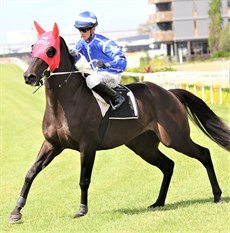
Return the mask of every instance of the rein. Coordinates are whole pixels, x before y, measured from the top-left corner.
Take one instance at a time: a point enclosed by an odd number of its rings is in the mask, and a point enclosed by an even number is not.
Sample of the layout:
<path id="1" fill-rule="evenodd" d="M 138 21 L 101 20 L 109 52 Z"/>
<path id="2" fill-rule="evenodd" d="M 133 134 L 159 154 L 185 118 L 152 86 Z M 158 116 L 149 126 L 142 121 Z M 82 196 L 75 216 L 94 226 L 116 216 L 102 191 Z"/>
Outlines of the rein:
<path id="1" fill-rule="evenodd" d="M 50 72 L 50 67 L 46 67 L 48 68 L 44 70 L 41 76 L 43 77 L 40 79 L 39 86 L 31 93 L 33 94 L 37 92 L 44 84 L 42 80 L 42 79 L 46 79 L 47 80 L 53 76 L 60 75 L 62 75 L 69 74 L 67 78 L 60 84 L 59 83 L 58 88 L 60 88 L 67 83 L 71 75 L 71 74 L 76 73 L 81 73 L 84 78 L 84 76 L 85 72 L 84 74 L 83 68 L 82 71 L 78 71 L 62 72 Z M 89 63 L 89 64 L 97 62 L 99 61 L 96 59 L 95 59 L 90 62 Z M 45 73 L 48 72 L 49 72 L 49 76 L 47 77 Z M 98 68 L 93 69 L 96 71 L 97 69 Z"/>
<path id="2" fill-rule="evenodd" d="M 40 79 L 39 86 L 31 93 L 34 94 L 44 85 L 44 81 L 43 83 L 42 79 L 46 79 L 47 80 L 51 78 L 53 76 L 62 75 L 69 74 L 67 78 L 60 84 L 59 83 L 58 88 L 60 88 L 67 83 L 69 79 L 73 73 L 81 73 L 84 78 L 84 73 L 83 69 L 82 71 L 76 71 L 62 72 L 50 72 L 50 67 L 49 69 L 49 67 L 43 71 L 41 81 Z M 44 74 L 49 71 L 50 73 L 48 77 Z"/>

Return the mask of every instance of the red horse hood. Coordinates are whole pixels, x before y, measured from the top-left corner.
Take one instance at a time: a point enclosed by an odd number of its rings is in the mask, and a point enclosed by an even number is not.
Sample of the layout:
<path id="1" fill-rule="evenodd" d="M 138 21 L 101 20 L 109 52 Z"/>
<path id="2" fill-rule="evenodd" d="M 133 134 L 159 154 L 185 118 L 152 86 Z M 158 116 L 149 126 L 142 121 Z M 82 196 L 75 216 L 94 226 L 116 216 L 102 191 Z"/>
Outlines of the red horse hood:
<path id="1" fill-rule="evenodd" d="M 59 67 L 60 59 L 60 42 L 59 31 L 58 27 L 56 23 L 54 24 L 53 31 L 45 32 L 34 20 L 34 24 L 37 30 L 39 37 L 38 41 L 34 44 L 32 52 L 32 58 L 37 57 L 41 59 L 49 65 L 51 72 L 52 72 Z M 47 51 L 49 47 L 54 47 L 56 50 L 56 54 L 51 58 L 47 56 Z"/>

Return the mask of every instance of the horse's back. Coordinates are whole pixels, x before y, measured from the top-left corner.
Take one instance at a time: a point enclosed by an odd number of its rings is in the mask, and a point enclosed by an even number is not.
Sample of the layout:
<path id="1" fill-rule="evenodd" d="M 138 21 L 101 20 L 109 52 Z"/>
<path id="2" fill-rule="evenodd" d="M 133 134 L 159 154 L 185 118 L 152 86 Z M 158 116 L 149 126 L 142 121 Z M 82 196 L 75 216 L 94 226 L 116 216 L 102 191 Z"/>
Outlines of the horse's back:
<path id="1" fill-rule="evenodd" d="M 129 87 L 133 92 L 136 98 L 138 103 L 138 107 L 140 111 L 140 118 L 146 118 L 146 115 L 148 115 L 148 123 L 147 124 L 152 126 L 152 130 L 157 134 L 161 142 L 167 146 L 170 146 L 176 138 L 188 137 L 190 132 L 189 128 L 188 119 L 187 113 L 183 105 L 175 95 L 171 92 L 156 84 L 149 82 L 138 83 L 129 85 Z"/>
<path id="2" fill-rule="evenodd" d="M 158 85 L 154 83 L 150 82 L 142 82 L 140 83 L 135 83 L 127 85 L 130 90 L 132 90 L 136 99 L 140 100 L 145 103 L 146 103 L 153 108 L 158 112 L 157 110 L 165 112 L 168 111 L 181 112 L 181 111 L 185 113 L 186 115 L 186 112 L 183 105 L 179 100 L 173 93 Z"/>

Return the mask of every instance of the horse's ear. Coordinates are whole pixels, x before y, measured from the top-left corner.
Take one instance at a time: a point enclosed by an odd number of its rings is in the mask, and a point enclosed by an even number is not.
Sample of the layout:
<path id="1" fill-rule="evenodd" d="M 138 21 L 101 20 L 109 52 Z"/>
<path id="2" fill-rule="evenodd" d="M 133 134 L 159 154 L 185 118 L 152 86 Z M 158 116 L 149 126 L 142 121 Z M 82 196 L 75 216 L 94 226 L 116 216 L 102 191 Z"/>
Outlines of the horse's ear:
<path id="1" fill-rule="evenodd" d="M 35 21 L 34 20 L 34 24 L 37 31 L 39 35 L 41 35 L 45 33 L 44 29 L 42 29 L 40 25 Z"/>
<path id="2" fill-rule="evenodd" d="M 55 39 L 59 36 L 59 31 L 58 27 L 56 23 L 54 23 L 54 25 L 52 35 L 53 35 Z"/>

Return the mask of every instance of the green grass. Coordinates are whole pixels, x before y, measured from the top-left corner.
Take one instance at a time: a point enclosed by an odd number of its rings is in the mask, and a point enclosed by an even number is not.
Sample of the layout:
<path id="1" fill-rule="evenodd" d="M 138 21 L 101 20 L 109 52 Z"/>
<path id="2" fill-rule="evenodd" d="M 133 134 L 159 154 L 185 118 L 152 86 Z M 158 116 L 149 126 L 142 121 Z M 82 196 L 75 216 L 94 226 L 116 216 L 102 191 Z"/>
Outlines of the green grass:
<path id="1" fill-rule="evenodd" d="M 24 84 L 22 71 L 14 65 L 0 65 L 1 89 L 1 142 L 0 146 L 1 152 L 0 222 L 1 232 L 21 232 L 25 233 L 48 232 L 115 232 L 168 232 L 228 232 L 230 228 L 229 216 L 230 208 L 230 158 L 229 153 L 220 148 L 201 133 L 197 128 L 192 125 L 192 138 L 197 142 L 209 148 L 212 154 L 213 161 L 218 179 L 223 192 L 223 199 L 225 203 L 218 205 L 214 204 L 211 189 L 205 169 L 198 162 L 172 150 L 162 147 L 162 151 L 170 157 L 175 163 L 174 175 L 169 190 L 165 207 L 152 210 L 145 208 L 155 201 L 158 195 L 162 178 L 162 174 L 158 169 L 147 164 L 132 152 L 123 146 L 107 151 L 100 151 L 97 155 L 93 172 L 91 185 L 89 191 L 89 214 L 80 219 L 72 219 L 78 208 L 80 199 L 79 176 L 80 172 L 79 165 L 79 153 L 71 150 L 66 150 L 58 157 L 44 170 L 39 175 L 33 183 L 26 205 L 22 211 L 23 216 L 21 224 L 10 225 L 7 218 L 14 207 L 22 186 L 26 173 L 34 161 L 43 139 L 41 131 L 41 125 L 45 103 L 44 93 L 43 89 L 32 95 L 33 88 L 29 87 Z M 228 120 L 229 112 L 229 105 L 212 105 L 211 108 L 223 118 Z"/>

